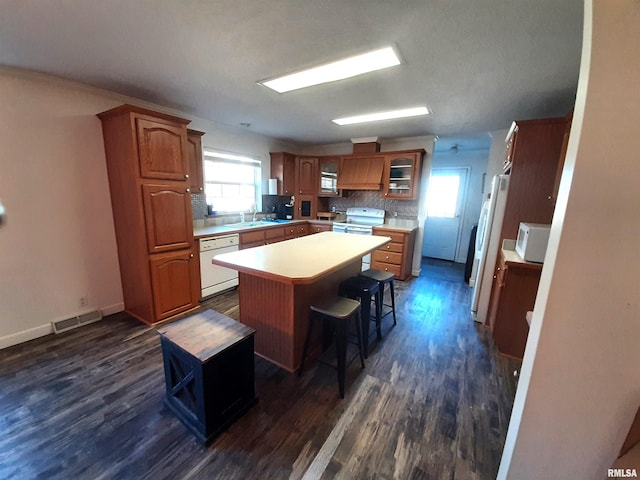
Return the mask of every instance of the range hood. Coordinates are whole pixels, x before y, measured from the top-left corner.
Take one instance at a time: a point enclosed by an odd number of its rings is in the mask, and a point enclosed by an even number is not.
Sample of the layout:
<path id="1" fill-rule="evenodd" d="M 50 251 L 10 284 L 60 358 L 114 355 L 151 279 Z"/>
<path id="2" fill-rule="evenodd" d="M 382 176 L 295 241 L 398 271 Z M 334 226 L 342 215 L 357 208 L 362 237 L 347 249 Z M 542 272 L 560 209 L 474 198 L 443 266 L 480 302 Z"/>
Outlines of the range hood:
<path id="1" fill-rule="evenodd" d="M 346 157 L 343 158 L 337 184 L 337 189 L 354 190 L 382 190 L 382 176 L 384 168 L 384 155 L 371 155 L 373 156 L 353 157 L 352 158 Z"/>

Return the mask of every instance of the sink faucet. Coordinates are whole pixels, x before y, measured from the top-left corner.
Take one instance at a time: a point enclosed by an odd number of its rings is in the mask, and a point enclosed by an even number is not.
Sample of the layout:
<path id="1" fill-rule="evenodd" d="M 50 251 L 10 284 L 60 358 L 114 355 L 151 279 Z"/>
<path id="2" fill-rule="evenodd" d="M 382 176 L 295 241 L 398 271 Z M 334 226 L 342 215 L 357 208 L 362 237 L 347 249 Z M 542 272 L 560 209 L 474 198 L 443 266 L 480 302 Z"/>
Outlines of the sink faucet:
<path id="1" fill-rule="evenodd" d="M 242 212 L 240 213 L 241 221 L 242 222 L 244 223 L 245 221 L 245 217 L 244 212 Z"/>
<path id="2" fill-rule="evenodd" d="M 257 209 L 255 209 L 253 213 L 253 216 L 252 221 L 255 222 L 256 220 Z"/>

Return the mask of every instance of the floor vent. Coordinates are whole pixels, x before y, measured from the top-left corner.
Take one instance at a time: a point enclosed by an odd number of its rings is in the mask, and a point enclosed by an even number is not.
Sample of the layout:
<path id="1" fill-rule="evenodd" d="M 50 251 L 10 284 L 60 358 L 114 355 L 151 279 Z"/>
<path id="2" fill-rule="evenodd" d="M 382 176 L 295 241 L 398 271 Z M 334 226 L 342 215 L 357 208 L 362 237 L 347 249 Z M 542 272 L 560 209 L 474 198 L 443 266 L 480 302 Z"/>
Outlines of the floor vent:
<path id="1" fill-rule="evenodd" d="M 60 333 L 84 325 L 98 321 L 102 319 L 102 314 L 100 310 L 96 310 L 66 319 L 54 322 L 52 322 L 53 328 L 55 333 Z"/>

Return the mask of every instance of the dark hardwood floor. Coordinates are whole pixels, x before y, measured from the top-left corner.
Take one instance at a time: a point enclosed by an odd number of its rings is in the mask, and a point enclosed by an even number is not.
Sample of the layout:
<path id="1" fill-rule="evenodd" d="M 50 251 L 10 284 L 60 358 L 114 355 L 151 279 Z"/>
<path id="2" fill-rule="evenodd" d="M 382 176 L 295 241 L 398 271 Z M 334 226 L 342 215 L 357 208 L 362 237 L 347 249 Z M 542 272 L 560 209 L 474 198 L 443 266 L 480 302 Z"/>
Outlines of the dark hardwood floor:
<path id="1" fill-rule="evenodd" d="M 390 316 L 385 319 L 382 341 L 372 340 L 372 350 L 363 371 L 356 360 L 348 368 L 345 400 L 339 398 L 335 371 L 318 362 L 309 363 L 302 378 L 286 372 L 256 357 L 256 389 L 260 402 L 207 447 L 202 446 L 163 405 L 164 381 L 159 335 L 152 329 L 122 313 L 60 335 L 51 335 L 0 351 L 0 479 L 316 479 L 494 479 L 498 468 L 515 392 L 514 372 L 521 364 L 498 355 L 492 346 L 489 332 L 472 321 L 469 314 L 470 290 L 463 281 L 464 265 L 425 259 L 421 277 L 397 283 L 398 326 L 392 328 Z M 238 319 L 237 292 L 231 291 L 207 301 L 203 305 Z"/>

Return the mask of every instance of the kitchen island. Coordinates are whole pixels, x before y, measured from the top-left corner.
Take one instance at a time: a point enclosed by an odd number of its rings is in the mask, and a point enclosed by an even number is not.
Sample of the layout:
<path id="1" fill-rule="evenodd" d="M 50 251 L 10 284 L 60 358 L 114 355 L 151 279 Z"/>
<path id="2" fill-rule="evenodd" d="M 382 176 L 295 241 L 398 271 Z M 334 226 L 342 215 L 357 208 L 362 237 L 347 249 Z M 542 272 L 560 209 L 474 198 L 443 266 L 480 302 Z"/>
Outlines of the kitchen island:
<path id="1" fill-rule="evenodd" d="M 356 235 L 330 232 L 324 232 L 277 243 L 214 256 L 213 263 L 237 270 L 239 274 L 239 293 L 240 321 L 256 330 L 255 339 L 255 350 L 258 355 L 291 372 L 298 370 L 301 361 L 304 342 L 308 326 L 309 309 L 313 302 L 337 295 L 340 281 L 360 273 L 362 257 L 390 241 L 390 237 Z"/>

